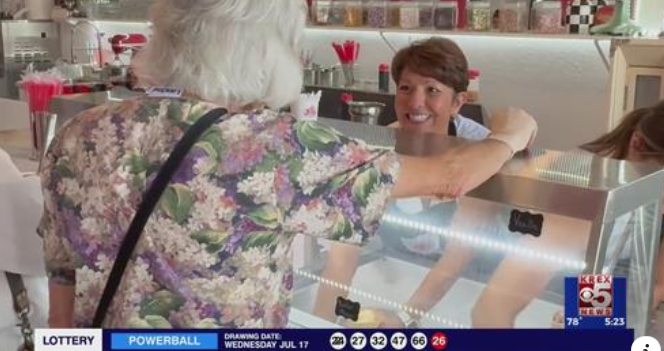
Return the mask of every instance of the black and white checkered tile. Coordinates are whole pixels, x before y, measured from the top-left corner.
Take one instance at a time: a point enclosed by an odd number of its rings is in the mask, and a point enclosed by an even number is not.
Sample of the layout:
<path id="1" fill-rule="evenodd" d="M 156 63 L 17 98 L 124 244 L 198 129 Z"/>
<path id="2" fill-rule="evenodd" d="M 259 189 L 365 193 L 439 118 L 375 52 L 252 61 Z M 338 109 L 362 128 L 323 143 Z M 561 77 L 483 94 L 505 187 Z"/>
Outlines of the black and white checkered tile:
<path id="1" fill-rule="evenodd" d="M 598 6 L 596 1 L 588 0 L 575 0 L 570 3 L 567 13 L 566 23 L 568 24 L 569 33 L 576 34 L 590 34 L 590 29 L 594 23 L 594 17 Z"/>

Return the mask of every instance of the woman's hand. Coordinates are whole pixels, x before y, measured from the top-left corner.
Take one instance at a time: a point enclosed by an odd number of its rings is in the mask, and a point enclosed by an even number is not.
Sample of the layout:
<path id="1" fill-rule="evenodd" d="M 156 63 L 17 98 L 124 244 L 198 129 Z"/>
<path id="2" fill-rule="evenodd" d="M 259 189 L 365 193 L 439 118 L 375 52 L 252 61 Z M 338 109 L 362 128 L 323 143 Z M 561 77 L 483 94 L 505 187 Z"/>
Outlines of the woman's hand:
<path id="1" fill-rule="evenodd" d="M 505 107 L 494 110 L 491 116 L 490 126 L 491 134 L 489 138 L 502 141 L 509 145 L 513 153 L 518 152 L 532 146 L 537 133 L 537 124 L 533 117 L 523 110 L 518 108 L 509 107 Z"/>
<path id="2" fill-rule="evenodd" d="M 343 325 L 346 327 L 355 328 L 403 328 L 405 327 L 404 323 L 398 315 L 398 314 L 392 311 L 383 309 L 373 308 L 366 308 L 361 311 L 357 322 L 349 321 Z"/>

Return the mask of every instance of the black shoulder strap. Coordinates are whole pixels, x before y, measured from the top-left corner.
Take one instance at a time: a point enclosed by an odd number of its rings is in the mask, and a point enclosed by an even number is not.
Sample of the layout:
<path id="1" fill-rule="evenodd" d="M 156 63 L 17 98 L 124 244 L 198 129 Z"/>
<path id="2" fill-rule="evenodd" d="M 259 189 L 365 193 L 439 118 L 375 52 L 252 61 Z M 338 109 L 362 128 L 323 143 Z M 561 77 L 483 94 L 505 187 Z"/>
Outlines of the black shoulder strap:
<path id="1" fill-rule="evenodd" d="M 23 351 L 34 350 L 33 331 L 28 316 L 30 312 L 30 303 L 27 292 L 22 277 L 18 274 L 10 272 L 5 272 L 7 280 L 12 296 L 14 310 L 17 317 L 23 338 L 23 343 L 19 350 Z"/>
<path id="2" fill-rule="evenodd" d="M 141 203 L 132 221 L 119 250 L 94 317 L 92 327 L 101 328 L 104 318 L 121 282 L 123 274 L 136 246 L 144 228 L 163 193 L 169 184 L 173 175 L 178 169 L 181 163 L 195 143 L 206 130 L 223 116 L 227 114 L 227 110 L 219 108 L 209 112 L 198 120 L 188 130 L 172 151 L 169 157 L 158 173 L 152 184 L 145 194 Z"/>

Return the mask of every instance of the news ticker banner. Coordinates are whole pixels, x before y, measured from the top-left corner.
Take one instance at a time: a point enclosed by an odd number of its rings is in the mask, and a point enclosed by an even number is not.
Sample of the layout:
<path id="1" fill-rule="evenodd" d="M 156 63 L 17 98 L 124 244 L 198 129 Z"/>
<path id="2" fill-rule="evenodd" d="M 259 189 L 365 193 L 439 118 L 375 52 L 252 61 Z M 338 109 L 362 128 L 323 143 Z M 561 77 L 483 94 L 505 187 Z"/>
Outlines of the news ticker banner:
<path id="1" fill-rule="evenodd" d="M 467 329 L 444 330 L 432 329 L 412 330 L 382 329 L 345 329 L 341 330 L 319 329 L 239 330 L 110 330 L 76 329 L 63 330 L 41 329 L 36 332 L 36 351 L 73 351 L 180 350 L 210 350 L 314 350 L 447 350 L 456 351 L 479 350 L 531 350 L 546 351 L 629 350 L 634 340 L 634 332 L 628 329 L 618 330 L 535 330 L 513 329 L 504 330 L 490 329 L 477 330 Z"/>
<path id="2" fill-rule="evenodd" d="M 629 350 L 634 340 L 633 330 L 627 330 L 626 309 L 626 279 L 607 275 L 583 275 L 565 279 L 565 329 L 528 330 L 520 329 L 499 330 L 493 329 L 457 329 L 453 330 L 433 329 L 414 330 L 328 329 L 228 330 L 91 330 L 75 329 L 65 330 L 45 329 L 37 330 L 35 337 L 36 351 L 193 350 L 445 350 L 512 350 L 529 349 L 544 351 L 603 349 L 612 350 Z"/>

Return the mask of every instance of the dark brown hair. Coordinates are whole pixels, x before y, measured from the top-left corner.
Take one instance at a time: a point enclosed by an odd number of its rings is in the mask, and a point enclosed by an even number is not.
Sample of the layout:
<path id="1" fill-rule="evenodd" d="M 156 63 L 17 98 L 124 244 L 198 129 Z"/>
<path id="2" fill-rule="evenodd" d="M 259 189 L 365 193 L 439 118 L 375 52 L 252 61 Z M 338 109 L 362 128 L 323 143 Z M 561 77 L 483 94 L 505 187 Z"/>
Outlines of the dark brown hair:
<path id="1" fill-rule="evenodd" d="M 581 146 L 582 149 L 598 154 L 619 159 L 625 159 L 627 156 L 632 135 L 636 131 L 640 132 L 641 137 L 648 149 L 643 155 L 657 157 L 660 162 L 664 162 L 664 101 L 662 101 L 652 107 L 636 109 L 627 115 L 615 129 L 595 140 Z"/>
<path id="2" fill-rule="evenodd" d="M 456 43 L 449 39 L 438 37 L 433 37 L 429 39 L 415 42 L 397 53 L 392 62 L 392 75 L 396 84 L 398 85 L 403 71 L 407 68 L 412 72 L 416 73 L 423 76 L 433 78 L 451 88 L 457 93 L 467 91 L 469 79 L 468 76 L 468 62 L 463 52 Z"/>

